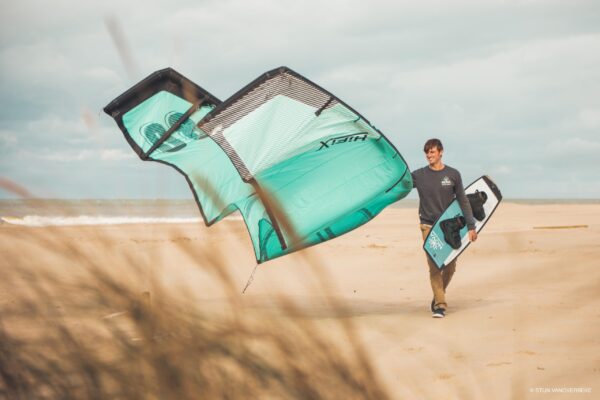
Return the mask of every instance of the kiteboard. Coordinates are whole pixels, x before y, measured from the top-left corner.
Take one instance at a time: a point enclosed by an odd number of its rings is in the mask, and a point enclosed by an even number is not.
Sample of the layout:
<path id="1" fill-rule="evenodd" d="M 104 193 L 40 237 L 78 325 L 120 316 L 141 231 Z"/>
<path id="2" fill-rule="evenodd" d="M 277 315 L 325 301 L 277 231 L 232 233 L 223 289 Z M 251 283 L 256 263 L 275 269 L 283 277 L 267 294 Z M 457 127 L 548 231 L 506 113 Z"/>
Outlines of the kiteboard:
<path id="1" fill-rule="evenodd" d="M 465 218 L 456 198 L 435 222 L 425 240 L 422 247 L 440 270 L 454 260 L 469 246 L 468 231 Z M 494 212 L 502 199 L 501 192 L 493 181 L 487 176 L 482 176 L 467 187 L 465 191 L 473 212 L 476 233 L 482 229 Z"/>

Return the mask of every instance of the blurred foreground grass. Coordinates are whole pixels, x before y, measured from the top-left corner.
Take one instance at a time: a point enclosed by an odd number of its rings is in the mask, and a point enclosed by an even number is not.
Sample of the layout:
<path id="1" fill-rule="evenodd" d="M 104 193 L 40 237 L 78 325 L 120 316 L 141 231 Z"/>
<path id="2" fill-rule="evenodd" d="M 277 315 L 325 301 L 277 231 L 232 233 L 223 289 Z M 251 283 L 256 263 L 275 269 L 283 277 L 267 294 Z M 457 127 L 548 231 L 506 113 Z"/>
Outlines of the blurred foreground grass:
<path id="1" fill-rule="evenodd" d="M 210 305 L 194 302 L 184 289 L 175 289 L 162 284 L 158 276 L 148 276 L 148 265 L 112 246 L 108 231 L 98 231 L 93 250 L 63 235 L 58 228 L 13 228 L 4 226 L 0 248 L 0 398 L 19 399 L 51 398 L 70 399 L 259 399 L 346 399 L 361 398 L 384 399 L 388 397 L 348 319 L 336 319 L 335 335 L 329 326 L 326 331 L 304 316 L 292 300 L 282 295 L 273 295 L 277 306 L 275 310 L 268 311 L 242 307 L 240 287 L 233 283 L 223 254 L 217 249 L 182 244 L 178 247 L 222 289 L 229 311 L 211 309 Z M 138 282 L 143 279 L 150 282 L 148 290 L 140 292 Z M 318 270 L 317 261 L 307 257 L 306 261 Z M 340 304 L 331 303 L 334 312 L 340 308 Z"/>

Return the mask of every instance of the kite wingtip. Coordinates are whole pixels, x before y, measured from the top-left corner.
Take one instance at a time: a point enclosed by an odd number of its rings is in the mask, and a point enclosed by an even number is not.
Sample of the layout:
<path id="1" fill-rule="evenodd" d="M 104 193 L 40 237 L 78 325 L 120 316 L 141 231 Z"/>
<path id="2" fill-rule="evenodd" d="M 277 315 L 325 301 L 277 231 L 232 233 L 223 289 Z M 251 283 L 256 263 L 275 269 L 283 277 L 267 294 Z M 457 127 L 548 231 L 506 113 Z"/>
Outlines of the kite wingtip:
<path id="1" fill-rule="evenodd" d="M 290 68 L 286 66 L 280 66 L 269 71 L 264 74 L 267 78 L 271 78 L 270 77 L 282 74 L 289 72 L 293 72 L 294 71 Z"/>

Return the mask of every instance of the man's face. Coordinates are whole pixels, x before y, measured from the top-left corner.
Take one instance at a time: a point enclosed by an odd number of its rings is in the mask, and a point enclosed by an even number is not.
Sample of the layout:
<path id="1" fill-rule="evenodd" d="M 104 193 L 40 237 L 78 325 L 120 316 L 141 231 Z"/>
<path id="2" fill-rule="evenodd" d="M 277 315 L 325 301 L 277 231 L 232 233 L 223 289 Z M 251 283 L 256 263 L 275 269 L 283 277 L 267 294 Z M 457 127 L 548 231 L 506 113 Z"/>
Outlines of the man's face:
<path id="1" fill-rule="evenodd" d="M 430 165 L 432 166 L 436 164 L 440 161 L 442 157 L 443 151 L 437 150 L 439 149 L 435 146 L 431 148 L 426 152 L 426 157 Z"/>

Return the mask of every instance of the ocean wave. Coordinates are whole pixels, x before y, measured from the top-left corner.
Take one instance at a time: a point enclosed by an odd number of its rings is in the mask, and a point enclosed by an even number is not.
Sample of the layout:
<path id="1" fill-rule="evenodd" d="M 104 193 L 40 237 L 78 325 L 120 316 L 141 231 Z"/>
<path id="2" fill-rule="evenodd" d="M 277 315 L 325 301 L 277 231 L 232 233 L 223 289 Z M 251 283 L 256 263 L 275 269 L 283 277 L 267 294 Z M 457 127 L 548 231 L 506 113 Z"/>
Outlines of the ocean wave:
<path id="1" fill-rule="evenodd" d="M 12 217 L 6 216 L 0 217 L 0 222 L 15 225 L 36 227 L 53 226 L 101 225 L 139 224 L 175 224 L 198 223 L 203 223 L 202 218 L 182 217 L 140 217 L 118 216 L 91 216 L 87 215 L 71 216 L 51 216 L 27 215 L 22 217 Z M 232 220 L 236 220 L 241 219 L 241 216 L 230 216 L 225 219 Z"/>

